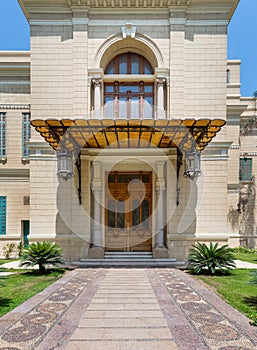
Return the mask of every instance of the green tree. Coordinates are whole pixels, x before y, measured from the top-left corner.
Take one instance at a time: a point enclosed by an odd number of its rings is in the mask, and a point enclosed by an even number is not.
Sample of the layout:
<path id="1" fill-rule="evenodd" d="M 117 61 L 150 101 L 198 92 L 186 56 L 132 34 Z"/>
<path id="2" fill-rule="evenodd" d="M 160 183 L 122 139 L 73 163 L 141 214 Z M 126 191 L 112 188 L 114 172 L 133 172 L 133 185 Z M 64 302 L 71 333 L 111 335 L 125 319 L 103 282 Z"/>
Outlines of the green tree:
<path id="1" fill-rule="evenodd" d="M 61 248 L 56 244 L 51 242 L 45 241 L 30 244 L 28 248 L 23 251 L 21 255 L 21 261 L 20 266 L 30 266 L 32 267 L 38 264 L 40 273 L 43 274 L 45 273 L 47 265 L 58 266 L 59 264 L 63 264 L 63 260 L 61 256 L 62 252 Z"/>
<path id="2" fill-rule="evenodd" d="M 209 274 L 215 274 L 217 270 L 223 272 L 229 270 L 236 267 L 233 254 L 231 248 L 228 247 L 228 245 L 224 245 L 218 248 L 218 243 L 214 244 L 214 246 L 211 242 L 209 247 L 204 243 L 200 243 L 198 242 L 190 248 L 189 254 L 187 259 L 188 265 L 187 264 L 188 269 L 194 273 L 199 274 L 205 272 Z"/>

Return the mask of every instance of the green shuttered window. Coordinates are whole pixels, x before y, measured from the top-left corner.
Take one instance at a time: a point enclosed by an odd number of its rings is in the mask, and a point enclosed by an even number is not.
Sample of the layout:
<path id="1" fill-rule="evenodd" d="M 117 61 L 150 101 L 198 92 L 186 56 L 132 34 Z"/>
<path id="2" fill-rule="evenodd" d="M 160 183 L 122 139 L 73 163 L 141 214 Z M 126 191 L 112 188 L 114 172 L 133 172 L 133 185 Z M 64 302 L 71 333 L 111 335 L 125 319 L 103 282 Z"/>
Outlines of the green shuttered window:
<path id="1" fill-rule="evenodd" d="M 30 116 L 30 113 L 23 113 L 22 116 L 22 156 L 25 157 L 29 157 L 29 148 L 27 144 L 27 143 L 30 139 L 31 135 Z"/>
<path id="2" fill-rule="evenodd" d="M 6 157 L 6 113 L 0 113 L 0 157 Z"/>
<path id="3" fill-rule="evenodd" d="M 5 235 L 6 233 L 6 196 L 0 196 L 0 235 Z"/>
<path id="4" fill-rule="evenodd" d="M 252 179 L 252 158 L 241 158 L 240 161 L 240 173 L 239 178 L 240 176 L 240 181 L 251 181 Z"/>

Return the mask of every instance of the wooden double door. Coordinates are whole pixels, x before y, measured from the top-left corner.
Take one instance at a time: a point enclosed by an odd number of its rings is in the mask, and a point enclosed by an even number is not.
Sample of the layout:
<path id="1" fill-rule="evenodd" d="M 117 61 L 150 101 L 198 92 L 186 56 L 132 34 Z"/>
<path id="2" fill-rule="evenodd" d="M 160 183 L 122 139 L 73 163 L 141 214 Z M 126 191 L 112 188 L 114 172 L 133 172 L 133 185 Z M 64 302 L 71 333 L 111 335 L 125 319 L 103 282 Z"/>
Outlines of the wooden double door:
<path id="1" fill-rule="evenodd" d="M 111 172 L 106 177 L 106 205 L 105 214 L 106 236 L 105 242 L 107 251 L 152 251 L 152 246 L 151 222 L 152 206 L 152 172 L 133 172 L 129 173 L 121 172 Z"/>

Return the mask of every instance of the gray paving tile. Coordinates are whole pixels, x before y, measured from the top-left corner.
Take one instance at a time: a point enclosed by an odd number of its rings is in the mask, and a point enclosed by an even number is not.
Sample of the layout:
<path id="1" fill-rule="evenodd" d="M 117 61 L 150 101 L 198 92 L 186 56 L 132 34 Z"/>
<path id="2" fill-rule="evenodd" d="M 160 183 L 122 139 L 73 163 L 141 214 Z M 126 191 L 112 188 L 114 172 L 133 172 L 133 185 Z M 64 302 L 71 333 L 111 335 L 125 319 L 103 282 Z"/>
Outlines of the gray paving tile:
<path id="1" fill-rule="evenodd" d="M 99 318 L 101 317 L 106 319 L 111 318 L 117 317 L 123 319 L 123 318 L 140 317 L 152 317 L 150 318 L 157 317 L 163 317 L 163 313 L 160 311 L 117 311 L 104 311 L 98 310 L 100 311 L 86 311 L 83 316 L 83 318 Z"/>
<path id="2" fill-rule="evenodd" d="M 125 318 L 121 320 L 120 318 L 109 318 L 107 323 L 106 320 L 102 318 L 85 318 L 81 319 L 78 325 L 78 327 L 83 328 L 114 328 L 114 327 L 119 328 L 123 328 L 146 327 L 167 327 L 167 322 L 163 317 L 149 318 L 142 318 L 144 317 L 138 318 L 134 317 L 134 318 L 130 317 L 132 318 Z"/>
<path id="3" fill-rule="evenodd" d="M 99 341 L 87 342 L 71 341 L 66 348 L 66 350 L 103 350 L 101 349 L 108 350 L 150 350 L 154 349 L 163 350 L 178 350 L 178 348 L 174 341 L 166 340 L 168 341 L 150 340 L 148 341 Z"/>
<path id="4" fill-rule="evenodd" d="M 96 304 L 104 304 L 112 302 L 110 303 L 114 304 L 124 304 L 122 303 L 131 304 L 137 303 L 142 304 L 154 304 L 158 305 L 158 303 L 155 297 L 141 298 L 136 298 L 132 296 L 130 297 L 132 298 L 127 298 L 126 296 L 122 297 L 117 297 L 114 299 L 110 297 L 104 298 L 100 298 L 95 296 L 93 300 L 91 301 L 91 305 Z"/>
<path id="5" fill-rule="evenodd" d="M 126 304 L 120 303 L 118 304 L 110 302 L 111 303 L 103 304 L 95 304 L 91 303 L 88 308 L 87 310 L 90 311 L 103 310 L 101 311 L 109 310 L 109 311 L 113 310 L 120 311 L 118 310 L 138 311 L 142 311 L 147 310 L 151 311 L 156 310 L 160 310 L 160 306 L 157 303 L 153 304 L 135 304 L 137 303 L 131 304 L 133 303 Z"/>
<path id="6" fill-rule="evenodd" d="M 172 339 L 172 336 L 168 327 L 164 328 L 149 328 L 137 327 L 135 328 L 118 328 L 120 329 L 114 328 L 77 328 L 73 334 L 70 340 L 150 340 L 154 339 L 165 340 Z"/>

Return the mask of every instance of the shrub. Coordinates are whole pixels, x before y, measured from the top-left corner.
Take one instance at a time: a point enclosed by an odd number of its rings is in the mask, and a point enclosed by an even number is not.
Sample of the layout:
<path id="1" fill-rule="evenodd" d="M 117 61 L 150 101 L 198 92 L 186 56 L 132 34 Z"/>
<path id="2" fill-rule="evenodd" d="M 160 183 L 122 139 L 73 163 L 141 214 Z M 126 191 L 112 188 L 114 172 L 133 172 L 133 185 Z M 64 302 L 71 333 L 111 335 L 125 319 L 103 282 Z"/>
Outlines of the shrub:
<path id="1" fill-rule="evenodd" d="M 252 254 L 256 254 L 257 252 L 257 250 L 256 249 L 252 249 L 240 246 L 241 247 L 232 248 L 232 251 L 235 253 L 243 253 Z"/>
<path id="2" fill-rule="evenodd" d="M 3 251 L 4 253 L 5 259 L 10 259 L 11 255 L 16 251 L 16 245 L 13 243 L 8 243 L 3 247 Z"/>
<path id="3" fill-rule="evenodd" d="M 51 242 L 45 241 L 33 243 L 26 249 L 25 249 L 21 255 L 21 261 L 20 266 L 29 266 L 34 267 L 32 266 L 39 265 L 39 270 L 41 274 L 45 273 L 47 265 L 57 266 L 63 263 L 63 260 L 61 256 L 62 252 L 61 248 L 56 244 Z"/>
<path id="4" fill-rule="evenodd" d="M 21 240 L 17 245 L 18 256 L 21 257 L 22 253 L 24 249 L 24 246 Z"/>
<path id="5" fill-rule="evenodd" d="M 234 257 L 231 248 L 226 245 L 219 247 L 217 242 L 214 246 L 211 242 L 209 247 L 204 243 L 200 243 L 198 242 L 190 248 L 189 254 L 187 259 L 188 265 L 187 264 L 188 269 L 194 273 L 199 274 L 205 272 L 209 274 L 214 274 L 218 271 L 224 272 L 225 271 L 230 270 L 235 267 Z"/>

